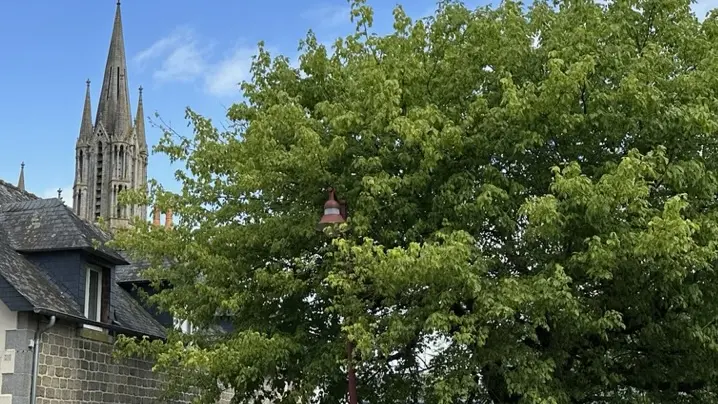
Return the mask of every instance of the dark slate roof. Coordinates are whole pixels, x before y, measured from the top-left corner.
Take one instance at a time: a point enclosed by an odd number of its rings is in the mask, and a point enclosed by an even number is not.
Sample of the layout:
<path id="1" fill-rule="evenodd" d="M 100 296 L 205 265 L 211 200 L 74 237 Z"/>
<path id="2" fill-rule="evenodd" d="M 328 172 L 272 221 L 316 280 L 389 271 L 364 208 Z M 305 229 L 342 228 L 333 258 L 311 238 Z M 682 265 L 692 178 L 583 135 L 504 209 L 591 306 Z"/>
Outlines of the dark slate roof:
<path id="1" fill-rule="evenodd" d="M 96 227 L 80 219 L 60 199 L 52 198 L 0 204 L 0 224 L 7 234 L 11 245 L 16 251 L 29 252 L 82 249 L 99 254 L 116 264 L 128 264 L 118 253 L 104 245 L 110 238 Z"/>
<path id="2" fill-rule="evenodd" d="M 56 314 L 80 321 L 86 320 L 82 307 L 67 293 L 43 270 L 24 258 L 21 252 L 76 249 L 83 249 L 103 256 L 111 262 L 133 265 L 113 250 L 103 245 L 110 237 L 96 226 L 81 220 L 58 199 L 43 200 L 0 179 L 0 298 L 12 311 L 33 311 Z M 118 284 L 113 284 L 110 299 L 111 310 L 115 318 L 115 328 L 142 335 L 164 338 L 167 334 L 161 324 Z"/>
<path id="3" fill-rule="evenodd" d="M 119 250 L 118 252 L 129 264 L 116 266 L 116 283 L 135 283 L 150 282 L 147 278 L 142 275 L 142 271 L 148 269 L 151 265 L 150 261 L 146 259 L 136 258 L 130 255 L 127 251 Z M 172 262 L 169 258 L 165 258 L 162 264 L 165 268 L 169 268 L 172 264 Z"/>
<path id="4" fill-rule="evenodd" d="M 166 338 L 166 333 L 164 327 L 152 316 L 127 292 L 120 285 L 114 285 L 111 294 L 111 299 L 115 313 L 115 323 L 124 328 L 142 334 L 146 334 L 157 337 Z"/>
<path id="5" fill-rule="evenodd" d="M 0 180 L 0 204 L 32 200 L 40 198 L 28 192 L 21 190 L 15 186 L 4 181 Z"/>
<path id="6" fill-rule="evenodd" d="M 71 297 L 67 295 L 41 270 L 11 248 L 3 239 L 0 233 L 0 276 L 12 286 L 18 294 L 22 296 L 32 308 L 49 310 L 73 317 L 83 317 L 83 311 Z"/>
<path id="7" fill-rule="evenodd" d="M 125 251 L 119 251 L 120 255 L 122 255 L 125 260 L 130 263 L 126 265 L 116 265 L 116 283 L 131 283 L 144 282 L 148 281 L 141 275 L 141 271 L 142 271 L 150 267 L 149 261 L 145 260 L 134 260 Z"/>

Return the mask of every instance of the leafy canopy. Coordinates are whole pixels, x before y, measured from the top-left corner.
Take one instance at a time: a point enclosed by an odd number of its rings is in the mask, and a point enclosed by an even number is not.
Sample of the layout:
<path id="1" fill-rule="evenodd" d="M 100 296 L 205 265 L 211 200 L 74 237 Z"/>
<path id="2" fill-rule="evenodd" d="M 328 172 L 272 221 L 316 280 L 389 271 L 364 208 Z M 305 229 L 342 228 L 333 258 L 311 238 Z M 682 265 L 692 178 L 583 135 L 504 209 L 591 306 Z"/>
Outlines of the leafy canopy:
<path id="1" fill-rule="evenodd" d="M 195 134 L 186 138 L 168 132 L 156 149 L 184 166 L 176 174 L 182 190 L 171 194 L 155 184 L 146 202 L 172 209 L 181 219 L 171 231 L 142 224 L 118 236 L 118 243 L 154 263 L 144 274 L 156 284 L 172 285 L 149 299 L 156 305 L 192 322 L 199 331 L 192 335 L 171 334 L 166 344 L 121 340 L 125 353 L 152 354 L 177 388 L 198 387 L 209 403 L 225 388 L 234 388 L 237 401 L 273 389 L 287 402 L 337 403 L 346 395 L 346 343 L 354 342 L 360 401 L 374 403 L 513 403 L 705 402 L 718 399 L 718 279 L 716 272 L 718 229 L 716 137 L 718 130 L 718 16 L 696 19 L 685 0 L 620 0 L 601 4 L 588 0 L 564 0 L 551 4 L 538 0 L 529 7 L 509 0 L 494 8 L 471 9 L 446 0 L 432 17 L 413 21 L 397 6 L 393 31 L 385 36 L 372 33 L 372 10 L 362 1 L 354 1 L 351 14 L 357 30 L 328 49 L 310 32 L 301 43 L 298 68 L 285 56 L 272 57 L 261 44 L 252 67 L 252 79 L 242 84 L 244 99 L 227 112 L 234 127 L 220 131 L 198 113 L 187 111 Z M 315 230 L 329 186 L 348 202 L 350 222 L 334 239 Z M 232 326 L 231 333 L 215 332 L 219 323 Z"/>

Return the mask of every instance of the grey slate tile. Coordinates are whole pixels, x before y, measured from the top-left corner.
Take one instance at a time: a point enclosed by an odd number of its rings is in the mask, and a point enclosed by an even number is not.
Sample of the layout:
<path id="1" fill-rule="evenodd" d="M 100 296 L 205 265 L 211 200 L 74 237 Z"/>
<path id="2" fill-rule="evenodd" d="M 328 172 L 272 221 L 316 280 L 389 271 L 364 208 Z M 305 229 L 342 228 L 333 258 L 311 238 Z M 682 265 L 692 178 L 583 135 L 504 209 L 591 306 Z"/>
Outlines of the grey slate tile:
<path id="1" fill-rule="evenodd" d="M 116 283 L 131 283 L 146 282 L 147 280 L 141 274 L 142 271 L 150 267 L 150 261 L 138 259 L 132 259 L 127 252 L 123 251 L 117 251 L 129 264 L 116 266 Z"/>
<path id="2" fill-rule="evenodd" d="M 95 226 L 85 222 L 75 215 L 61 200 L 53 198 L 2 204 L 0 208 L 0 225 L 6 232 L 11 245 L 15 250 L 24 252 L 83 249 L 100 253 L 117 262 L 126 263 L 122 257 L 113 250 L 104 246 L 110 237 Z"/>
<path id="3" fill-rule="evenodd" d="M 83 312 L 71 297 L 63 292 L 44 272 L 26 260 L 23 256 L 12 249 L 0 236 L 0 276 L 4 279 L 35 308 L 56 311 L 60 313 L 72 316 L 83 316 Z"/>
<path id="4" fill-rule="evenodd" d="M 115 311 L 115 322 L 122 327 L 133 331 L 158 337 L 165 338 L 166 334 L 164 327 L 151 315 L 146 311 L 142 305 L 117 284 L 112 290 L 112 304 Z"/>
<path id="5" fill-rule="evenodd" d="M 36 199 L 40 199 L 36 196 L 28 192 L 20 190 L 19 188 L 0 179 L 0 204 L 24 201 Z"/>

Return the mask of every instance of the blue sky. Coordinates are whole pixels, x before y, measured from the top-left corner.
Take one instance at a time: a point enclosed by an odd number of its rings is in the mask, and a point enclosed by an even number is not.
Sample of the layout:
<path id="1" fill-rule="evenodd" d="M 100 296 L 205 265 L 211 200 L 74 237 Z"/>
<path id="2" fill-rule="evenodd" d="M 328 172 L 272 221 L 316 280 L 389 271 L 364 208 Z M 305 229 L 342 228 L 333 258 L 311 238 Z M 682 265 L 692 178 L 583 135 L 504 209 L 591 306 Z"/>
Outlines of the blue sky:
<path id="1" fill-rule="evenodd" d="M 281 0 L 247 1 L 214 0 L 210 2 L 183 0 L 157 0 L 147 1 L 125 0 L 122 5 L 122 12 L 132 107 L 136 108 L 138 86 L 143 85 L 145 114 L 152 115 L 157 111 L 180 132 L 189 133 L 184 117 L 184 107 L 189 106 L 221 124 L 225 108 L 242 97 L 236 84 L 247 76 L 250 58 L 255 53 L 257 41 L 263 40 L 269 48 L 292 57 L 296 55 L 298 42 L 311 27 L 322 41 L 328 42 L 352 30 L 346 0 Z M 115 9 L 114 0 L 79 1 L 5 2 L 0 6 L 0 49 L 3 53 L 0 73 L 0 179 L 16 184 L 21 162 L 25 162 L 26 189 L 41 196 L 52 197 L 62 187 L 64 199 L 70 203 L 74 176 L 74 146 L 79 130 L 86 80 L 91 79 L 94 115 L 108 49 Z M 149 164 L 149 175 L 174 188 L 173 169 L 162 155 L 152 155 Z M 376 30 L 385 31 L 391 28 L 393 1 L 374 0 Z M 434 9 L 435 0 L 407 0 L 402 3 L 411 16 L 424 16 Z M 159 130 L 148 127 L 148 143 L 152 146 L 160 138 Z"/>
<path id="2" fill-rule="evenodd" d="M 263 39 L 269 48 L 292 57 L 296 56 L 298 42 L 311 27 L 321 40 L 328 43 L 352 30 L 346 0 L 215 0 L 208 2 L 185 0 L 126 0 L 122 6 L 123 21 L 133 110 L 136 106 L 138 86 L 143 85 L 145 113 L 150 116 L 156 111 L 178 131 L 189 134 L 184 117 L 184 107 L 189 106 L 221 124 L 225 108 L 242 97 L 236 84 L 247 76 L 250 57 L 255 52 L 257 42 Z M 91 79 L 94 113 L 107 54 L 115 8 L 115 0 L 66 1 L 7 1 L 0 4 L 0 49 L 3 53 L 0 68 L 0 178 L 13 184 L 17 181 L 21 160 L 26 162 L 26 188 L 43 197 L 53 197 L 58 186 L 63 188 L 65 199 L 69 204 L 74 174 L 74 144 L 79 130 L 86 80 Z M 163 155 L 151 155 L 148 175 L 175 189 L 173 169 Z M 391 29 L 392 9 L 397 2 L 388 0 L 369 0 L 375 11 L 375 30 L 386 33 Z M 429 14 L 435 9 L 436 0 L 400 0 L 410 16 L 419 17 Z M 717 0 L 703 0 L 693 8 L 703 15 Z M 160 137 L 159 130 L 148 127 L 147 139 L 151 147 Z M 487 0 L 475 0 L 466 2 L 474 7 Z"/>

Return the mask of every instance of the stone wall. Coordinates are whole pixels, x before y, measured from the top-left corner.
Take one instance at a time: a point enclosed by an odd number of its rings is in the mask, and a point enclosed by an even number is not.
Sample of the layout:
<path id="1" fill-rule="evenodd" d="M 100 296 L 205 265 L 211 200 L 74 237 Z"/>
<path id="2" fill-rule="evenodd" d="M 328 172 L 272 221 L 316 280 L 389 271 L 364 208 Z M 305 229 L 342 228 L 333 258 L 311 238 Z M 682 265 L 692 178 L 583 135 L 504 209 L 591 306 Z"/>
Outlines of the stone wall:
<path id="1" fill-rule="evenodd" d="M 162 383 L 159 377 L 152 372 L 152 363 L 137 359 L 118 361 L 112 357 L 112 345 L 110 340 L 102 341 L 102 333 L 89 330 L 79 330 L 72 326 L 58 324 L 43 335 L 38 368 L 37 390 L 38 404 L 81 403 L 154 403 L 162 390 Z M 189 403 L 188 399 L 177 402 Z"/>
<path id="2" fill-rule="evenodd" d="M 77 335 L 79 330 L 59 324 L 43 335 L 38 370 L 38 404 L 80 403 L 151 403 L 159 396 L 162 386 L 161 380 L 152 371 L 152 363 L 137 359 L 118 361 L 112 358 L 112 344 L 108 341 L 103 342 L 96 340 L 101 338 L 101 333 L 88 330 L 81 330 L 84 336 Z M 178 402 L 185 403 L 191 401 L 187 399 Z"/>
<path id="3" fill-rule="evenodd" d="M 152 372 L 152 363 L 141 359 L 116 360 L 112 356 L 113 347 L 109 336 L 103 332 L 86 329 L 78 329 L 77 325 L 59 322 L 43 335 L 39 359 L 37 387 L 38 404 L 80 404 L 121 403 L 126 404 L 143 403 L 169 403 L 170 401 L 160 400 L 163 384 L 161 375 Z M 32 329 L 25 329 L 12 332 L 13 345 L 25 345 L 26 349 L 15 358 L 15 372 L 11 375 L 5 375 L 2 392 L 12 394 L 12 403 L 26 403 L 29 397 L 32 351 L 26 347 L 32 335 Z M 191 396 L 188 394 L 174 403 L 191 403 Z M 226 393 L 220 403 L 228 403 L 232 396 Z"/>

